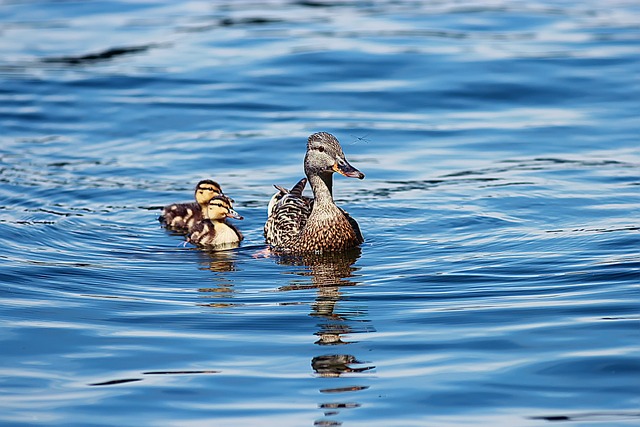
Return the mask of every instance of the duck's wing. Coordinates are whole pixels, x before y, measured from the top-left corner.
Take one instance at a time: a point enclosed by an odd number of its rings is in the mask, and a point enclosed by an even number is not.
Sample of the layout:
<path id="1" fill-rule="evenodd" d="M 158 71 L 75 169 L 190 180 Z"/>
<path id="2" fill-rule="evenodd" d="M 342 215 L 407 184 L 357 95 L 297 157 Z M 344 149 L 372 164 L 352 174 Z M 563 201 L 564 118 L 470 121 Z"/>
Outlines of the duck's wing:
<path id="1" fill-rule="evenodd" d="M 174 204 L 164 207 L 161 215 L 158 219 L 165 227 L 177 230 L 187 230 L 202 219 L 202 212 L 200 206 L 195 202 L 190 203 Z"/>
<path id="2" fill-rule="evenodd" d="M 307 179 L 306 178 L 302 178 L 298 183 L 296 183 L 289 193 L 291 195 L 295 197 L 302 198 L 302 194 L 306 185 L 307 181 Z"/>
<path id="3" fill-rule="evenodd" d="M 275 188 L 279 190 L 279 191 L 272 196 L 269 202 L 267 210 L 267 216 L 269 217 L 273 214 L 273 210 L 276 205 L 285 195 L 289 193 L 289 192 L 290 191 L 285 188 L 275 185 L 274 186 Z"/>
<path id="4" fill-rule="evenodd" d="M 282 243 L 298 236 L 304 227 L 311 212 L 312 204 L 312 199 L 301 196 L 307 181 L 304 177 L 287 193 L 283 195 L 275 204 L 267 221 L 264 228 L 264 234 L 267 245 L 280 246 Z"/>
<path id="5" fill-rule="evenodd" d="M 305 196 L 302 195 L 307 182 L 307 178 L 303 178 L 290 190 L 290 195 L 301 199 L 304 204 L 307 205 L 308 213 L 305 218 L 307 218 L 312 210 L 314 198 Z"/>
<path id="6" fill-rule="evenodd" d="M 364 238 L 360 230 L 359 226 L 357 222 L 354 218 L 350 216 L 348 212 L 341 208 L 340 209 L 341 211 L 352 227 L 355 233 L 358 240 L 358 244 L 360 244 L 364 242 Z"/>

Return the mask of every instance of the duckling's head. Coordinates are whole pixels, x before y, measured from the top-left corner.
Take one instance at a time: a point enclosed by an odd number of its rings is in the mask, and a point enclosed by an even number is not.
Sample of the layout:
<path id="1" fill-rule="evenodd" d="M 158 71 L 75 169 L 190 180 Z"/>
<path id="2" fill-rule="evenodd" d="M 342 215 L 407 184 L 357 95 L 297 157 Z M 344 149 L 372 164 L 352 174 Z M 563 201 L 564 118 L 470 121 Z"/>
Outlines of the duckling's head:
<path id="1" fill-rule="evenodd" d="M 212 220 L 222 220 L 226 218 L 244 219 L 236 211 L 232 209 L 231 199 L 223 195 L 219 195 L 214 197 L 209 201 L 206 212 L 206 217 Z"/>
<path id="2" fill-rule="evenodd" d="M 320 176 L 337 172 L 347 177 L 363 179 L 365 175 L 351 165 L 346 159 L 339 142 L 332 134 L 324 132 L 318 132 L 309 136 L 304 164 L 305 172 L 307 176 L 312 175 L 320 175 Z"/>
<path id="3" fill-rule="evenodd" d="M 210 200 L 214 197 L 223 194 L 220 185 L 216 182 L 208 179 L 200 181 L 196 186 L 195 193 L 195 198 L 198 204 L 204 207 L 206 207 Z"/>

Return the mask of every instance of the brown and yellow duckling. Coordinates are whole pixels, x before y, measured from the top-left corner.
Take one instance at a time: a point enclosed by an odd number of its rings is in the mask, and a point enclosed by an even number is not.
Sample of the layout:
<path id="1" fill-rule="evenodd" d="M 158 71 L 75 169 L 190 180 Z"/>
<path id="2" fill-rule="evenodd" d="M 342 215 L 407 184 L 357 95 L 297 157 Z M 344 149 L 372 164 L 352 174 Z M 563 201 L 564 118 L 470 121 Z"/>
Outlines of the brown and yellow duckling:
<path id="1" fill-rule="evenodd" d="M 337 139 L 329 133 L 320 132 L 311 135 L 308 139 L 307 150 L 304 162 L 304 170 L 314 194 L 312 201 L 301 195 L 307 180 L 302 180 L 290 191 L 276 187 L 281 191 L 273 196 L 268 209 L 268 218 L 264 228 L 265 240 L 275 252 L 299 254 L 344 251 L 357 246 L 364 241 L 357 222 L 345 211 L 336 205 L 332 196 L 333 173 L 337 172 L 348 177 L 363 179 L 365 175 L 349 164 Z"/>
<path id="2" fill-rule="evenodd" d="M 213 197 L 221 195 L 222 191 L 220 185 L 214 181 L 207 179 L 199 182 L 196 186 L 194 194 L 196 202 L 177 204 L 172 204 L 164 207 L 162 215 L 157 219 L 166 227 L 176 231 L 187 231 L 204 218 L 203 212 L 207 209 L 209 202 Z"/>
<path id="3" fill-rule="evenodd" d="M 227 218 L 244 219 L 232 207 L 232 200 L 225 196 L 219 195 L 211 199 L 204 214 L 205 218 L 198 222 L 191 228 L 189 236 L 187 238 L 187 242 L 200 246 L 207 247 L 236 246 L 243 238 L 242 233 L 234 226 L 226 221 Z"/>

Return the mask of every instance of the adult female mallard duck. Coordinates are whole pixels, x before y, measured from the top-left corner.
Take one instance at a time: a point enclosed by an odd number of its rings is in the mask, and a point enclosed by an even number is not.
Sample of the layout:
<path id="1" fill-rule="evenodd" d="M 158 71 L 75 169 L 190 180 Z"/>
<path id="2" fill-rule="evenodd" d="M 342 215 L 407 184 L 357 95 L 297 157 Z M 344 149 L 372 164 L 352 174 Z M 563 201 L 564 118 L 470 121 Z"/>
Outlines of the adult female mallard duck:
<path id="1" fill-rule="evenodd" d="M 308 199 L 301 195 L 307 180 L 303 179 L 290 191 L 277 187 L 281 191 L 274 195 L 270 204 L 267 221 L 264 227 L 265 240 L 275 252 L 286 253 L 315 253 L 343 251 L 355 247 L 364 241 L 357 222 L 345 211 L 336 205 L 332 196 L 332 187 L 333 173 L 337 172 L 347 177 L 363 179 L 365 175 L 349 164 L 337 139 L 329 133 L 319 132 L 311 135 L 308 139 L 307 150 L 304 162 L 304 170 L 313 191 L 314 199 Z"/>
<path id="2" fill-rule="evenodd" d="M 187 231 L 204 218 L 203 213 L 207 208 L 209 202 L 213 197 L 221 195 L 222 191 L 220 185 L 214 181 L 207 179 L 199 182 L 196 186 L 194 195 L 196 202 L 177 204 L 172 204 L 164 207 L 162 214 L 158 219 L 166 227 L 176 231 Z"/>
<path id="3" fill-rule="evenodd" d="M 231 200 L 227 196 L 220 195 L 212 198 L 209 203 L 205 212 L 205 218 L 195 224 L 191 229 L 186 241 L 196 245 L 209 247 L 231 245 L 239 243 L 243 238 L 242 233 L 234 226 L 226 222 L 226 218 L 244 219 L 236 211 L 232 209 Z"/>

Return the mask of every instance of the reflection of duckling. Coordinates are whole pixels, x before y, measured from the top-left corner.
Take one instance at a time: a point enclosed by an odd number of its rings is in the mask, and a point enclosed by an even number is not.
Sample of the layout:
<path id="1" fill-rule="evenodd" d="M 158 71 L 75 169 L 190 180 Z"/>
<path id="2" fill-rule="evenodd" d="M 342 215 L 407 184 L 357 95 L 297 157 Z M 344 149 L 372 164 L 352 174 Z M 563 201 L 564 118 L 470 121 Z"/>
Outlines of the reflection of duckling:
<path id="1" fill-rule="evenodd" d="M 311 185 L 314 195 L 313 205 L 305 201 L 301 195 L 294 194 L 293 190 L 285 195 L 282 190 L 272 198 L 269 208 L 269 216 L 264 228 L 265 241 L 277 252 L 292 253 L 328 252 L 343 251 L 355 247 L 364 241 L 357 222 L 335 204 L 332 195 L 332 178 L 334 171 L 348 177 L 363 179 L 365 175 L 348 163 L 337 139 L 329 133 L 319 131 L 308 138 L 307 151 L 304 162 L 305 173 Z M 302 180 L 296 187 L 300 185 L 305 188 Z"/>
<path id="2" fill-rule="evenodd" d="M 243 238 L 242 233 L 235 227 L 224 220 L 227 218 L 244 219 L 231 208 L 231 199 L 225 196 L 220 195 L 211 199 L 207 207 L 205 214 L 206 218 L 201 220 L 193 226 L 187 239 L 188 242 L 199 246 L 209 246 L 207 247 L 238 244 Z"/>
<path id="3" fill-rule="evenodd" d="M 206 179 L 197 183 L 195 190 L 195 196 L 196 202 L 177 204 L 172 204 L 164 207 L 162 215 L 159 217 L 159 221 L 168 228 L 178 231 L 187 231 L 204 218 L 203 213 L 207 208 L 209 201 L 214 197 L 222 194 L 220 185 L 214 181 Z"/>

